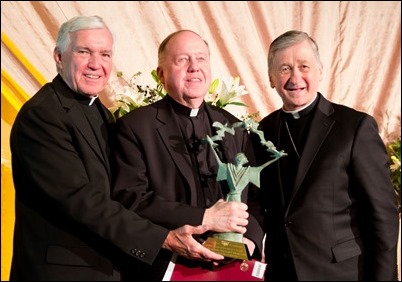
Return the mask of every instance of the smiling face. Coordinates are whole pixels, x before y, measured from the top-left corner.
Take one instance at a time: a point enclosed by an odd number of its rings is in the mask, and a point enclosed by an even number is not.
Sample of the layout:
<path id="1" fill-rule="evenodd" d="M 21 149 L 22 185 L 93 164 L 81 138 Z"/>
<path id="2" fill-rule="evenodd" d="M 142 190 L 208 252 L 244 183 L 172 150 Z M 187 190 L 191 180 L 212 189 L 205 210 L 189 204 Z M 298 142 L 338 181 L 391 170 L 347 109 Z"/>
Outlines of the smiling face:
<path id="1" fill-rule="evenodd" d="M 105 29 L 84 29 L 70 33 L 70 43 L 66 51 L 61 54 L 56 48 L 54 54 L 54 58 L 59 69 L 59 73 L 70 88 L 76 92 L 88 96 L 92 96 L 96 95 L 104 89 L 108 82 L 112 67 L 112 57 L 113 37 L 109 30 Z"/>
<path id="2" fill-rule="evenodd" d="M 190 31 L 184 31 L 176 34 L 168 41 L 164 50 L 161 56 L 157 70 L 158 76 L 167 92 L 172 98 L 181 104 L 191 108 L 198 108 L 203 101 L 211 82 L 211 72 L 209 50 L 207 45 L 201 37 L 195 33 Z"/>
<path id="3" fill-rule="evenodd" d="M 277 51 L 275 54 L 272 67 L 269 72 L 269 76 L 271 87 L 275 88 L 282 99 L 284 104 L 284 109 L 288 111 L 294 111 L 299 109 L 311 102 L 316 97 L 320 82 L 322 78 L 322 65 L 316 56 L 312 48 L 311 44 L 308 40 L 304 40 L 289 47 Z"/>

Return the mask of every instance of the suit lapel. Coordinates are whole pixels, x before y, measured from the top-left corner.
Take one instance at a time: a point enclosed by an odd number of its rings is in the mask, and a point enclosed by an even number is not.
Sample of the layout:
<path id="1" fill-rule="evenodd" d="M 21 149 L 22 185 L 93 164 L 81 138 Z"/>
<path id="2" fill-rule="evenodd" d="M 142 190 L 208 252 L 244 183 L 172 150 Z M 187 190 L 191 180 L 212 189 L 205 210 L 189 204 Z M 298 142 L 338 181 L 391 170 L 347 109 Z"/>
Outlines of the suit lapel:
<path id="1" fill-rule="evenodd" d="M 293 190 L 293 195 L 289 205 L 290 206 L 294 197 L 298 191 L 300 187 L 302 182 L 306 175 L 323 143 L 327 137 L 329 133 L 335 122 L 331 115 L 334 111 L 332 106 L 328 100 L 327 100 L 321 95 L 319 103 L 313 117 L 310 128 L 299 164 L 294 183 Z"/>
<path id="2" fill-rule="evenodd" d="M 173 161 L 186 181 L 188 182 L 191 192 L 191 205 L 196 206 L 197 204 L 197 199 L 196 184 L 193 175 L 192 165 L 190 156 L 185 143 L 182 140 L 182 134 L 178 125 L 178 123 L 169 104 L 165 101 L 161 101 L 158 108 L 157 118 L 162 124 L 158 130 L 163 142 L 171 156 Z M 225 116 L 219 112 L 214 110 L 207 104 L 206 110 L 212 121 L 218 121 L 224 124 L 228 122 Z M 224 138 L 222 141 L 225 157 L 228 158 L 233 152 L 233 158 L 235 154 L 232 149 L 237 147 L 233 146 L 234 138 Z M 213 127 L 213 134 L 217 134 L 215 133 Z"/>
<path id="3" fill-rule="evenodd" d="M 59 75 L 53 80 L 56 94 L 59 99 L 62 106 L 66 111 L 66 113 L 71 119 L 73 123 L 81 134 L 83 138 L 89 145 L 99 158 L 104 164 L 106 168 L 110 169 L 105 159 L 92 128 L 84 113 L 80 107 L 78 102 L 74 98 L 72 90 L 68 87 Z"/>
<path id="4" fill-rule="evenodd" d="M 102 152 L 94 132 L 86 116 L 77 104 L 70 109 L 69 113 L 71 118 L 76 126 L 77 130 L 81 133 L 82 136 L 87 142 L 92 149 L 102 161 L 106 167 L 108 167 L 106 163 L 105 157 L 103 153 Z"/>
<path id="5" fill-rule="evenodd" d="M 163 124 L 158 130 L 162 140 L 168 151 L 171 156 L 173 162 L 176 166 L 184 178 L 188 182 L 191 192 L 191 205 L 196 207 L 197 203 L 196 183 L 193 177 L 193 173 L 191 159 L 185 143 L 183 141 L 182 134 L 177 121 L 175 117 L 169 104 L 165 101 L 160 101 L 157 114 L 157 119 Z"/>

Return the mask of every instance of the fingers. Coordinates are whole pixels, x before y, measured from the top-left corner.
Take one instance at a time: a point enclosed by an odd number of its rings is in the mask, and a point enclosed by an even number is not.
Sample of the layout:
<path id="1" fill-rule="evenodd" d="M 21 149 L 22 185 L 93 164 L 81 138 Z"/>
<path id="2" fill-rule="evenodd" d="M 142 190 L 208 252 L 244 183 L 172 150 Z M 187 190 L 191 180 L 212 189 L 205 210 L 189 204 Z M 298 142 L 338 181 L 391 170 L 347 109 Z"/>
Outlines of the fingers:
<path id="1" fill-rule="evenodd" d="M 234 232 L 244 234 L 246 233 L 247 229 L 245 226 L 241 226 L 237 225 L 235 226 L 233 226 L 229 232 Z"/>
<path id="2" fill-rule="evenodd" d="M 206 248 L 201 244 L 194 239 L 192 235 L 197 234 L 201 234 L 209 230 L 208 226 L 202 225 L 194 227 L 195 226 L 186 225 L 169 232 L 167 237 L 164 242 L 163 247 L 172 251 L 181 256 L 191 259 L 206 261 L 217 261 L 225 259 L 222 255 L 217 254 Z"/>
<path id="3" fill-rule="evenodd" d="M 206 261 L 219 261 L 224 259 L 224 256 L 223 256 L 212 251 L 206 248 L 202 245 L 197 242 L 197 243 L 200 247 L 199 252 L 200 259 Z M 196 252 L 195 255 L 199 256 L 198 255 Z M 194 254 L 194 253 L 192 254 L 193 256 Z"/>
<path id="4" fill-rule="evenodd" d="M 203 223 L 209 226 L 212 231 L 219 232 L 235 232 L 244 234 L 245 231 L 244 227 L 248 225 L 248 220 L 249 214 L 247 211 L 248 206 L 246 204 L 239 202 L 228 202 L 221 200 L 219 200 L 211 207 L 207 209 L 204 214 Z"/>
<path id="5" fill-rule="evenodd" d="M 189 235 L 193 235 L 191 234 L 198 235 L 203 234 L 211 229 L 206 225 L 193 226 L 189 225 L 185 225 L 177 229 L 176 230 L 176 231 L 184 235 L 186 234 Z"/>

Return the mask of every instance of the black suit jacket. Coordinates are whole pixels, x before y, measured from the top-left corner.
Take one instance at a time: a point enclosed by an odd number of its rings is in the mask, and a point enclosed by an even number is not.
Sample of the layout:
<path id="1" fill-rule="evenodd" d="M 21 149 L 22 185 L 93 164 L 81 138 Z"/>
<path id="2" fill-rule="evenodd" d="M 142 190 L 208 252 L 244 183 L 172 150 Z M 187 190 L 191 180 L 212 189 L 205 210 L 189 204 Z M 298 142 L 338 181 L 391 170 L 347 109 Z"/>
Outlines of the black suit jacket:
<path id="1" fill-rule="evenodd" d="M 344 106 L 332 103 L 319 94 L 319 101 L 313 116 L 310 128 L 297 171 L 289 205 L 285 206 L 283 192 L 280 182 L 279 169 L 281 159 L 276 163 L 264 169 L 262 173 L 261 200 L 264 209 L 266 238 L 266 259 L 268 264 L 266 280 L 277 280 L 284 276 L 282 261 L 290 253 L 286 253 L 286 237 L 288 242 L 295 269 L 299 280 L 335 280 L 339 281 L 344 280 L 391 280 L 396 278 L 396 252 L 398 236 L 398 215 L 395 196 L 391 182 L 387 152 L 378 132 L 377 124 L 371 116 Z M 266 137 L 277 145 L 281 121 L 280 109 L 261 120 L 260 125 Z M 269 157 L 262 151 L 256 156 L 262 156 L 261 163 Z"/>
<path id="2" fill-rule="evenodd" d="M 120 276 L 116 270 L 116 264 L 120 259 L 131 260 L 135 258 L 149 264 L 153 262 L 168 232 L 165 228 L 156 226 L 127 210 L 119 203 L 110 199 L 110 190 L 111 172 L 107 149 L 101 146 L 97 137 L 81 107 L 76 100 L 72 91 L 58 75 L 52 83 L 48 83 L 21 108 L 13 125 L 11 136 L 12 168 L 15 190 L 15 209 L 16 209 L 11 280 L 81 280 L 119 280 Z M 105 120 L 105 126 L 109 126 L 112 121 L 110 113 L 100 104 Z"/>
<path id="3" fill-rule="evenodd" d="M 154 222 L 170 229 L 179 227 L 186 224 L 197 225 L 202 223 L 205 207 L 197 207 L 197 198 L 196 185 L 193 175 L 191 160 L 184 141 L 173 110 L 166 97 L 151 105 L 134 110 L 117 121 L 117 148 L 116 152 L 117 162 L 116 182 L 113 186 L 113 197 L 119 200 L 128 208 L 133 209 L 140 215 Z M 226 134 L 222 141 L 223 157 L 227 162 L 234 163 L 234 158 L 237 152 L 249 152 L 247 148 L 247 133 L 238 129 L 235 135 Z M 261 228 L 254 217 L 250 217 L 245 236 L 253 240 L 256 244 L 256 254 L 261 250 L 263 233 Z M 228 112 L 214 106 L 206 105 L 206 110 L 211 120 L 231 124 L 240 121 Z M 166 254 L 160 267 L 148 270 L 151 274 L 157 272 L 162 275 L 172 254 Z M 247 188 L 242 191 L 242 201 L 247 203 Z"/>

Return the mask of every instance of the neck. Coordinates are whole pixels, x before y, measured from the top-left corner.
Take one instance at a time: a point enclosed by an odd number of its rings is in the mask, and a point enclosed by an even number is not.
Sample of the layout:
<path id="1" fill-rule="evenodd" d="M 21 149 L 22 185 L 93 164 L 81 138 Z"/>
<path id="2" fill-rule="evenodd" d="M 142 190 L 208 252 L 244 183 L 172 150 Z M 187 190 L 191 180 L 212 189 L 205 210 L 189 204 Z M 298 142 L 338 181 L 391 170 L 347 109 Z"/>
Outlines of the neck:
<path id="1" fill-rule="evenodd" d="M 293 114 L 298 112 L 310 106 L 316 99 L 318 94 L 316 94 L 312 100 L 306 104 L 302 106 L 298 107 L 294 107 L 292 106 L 288 107 L 287 105 L 283 105 L 282 109 L 284 112 Z"/>
<path id="2" fill-rule="evenodd" d="M 203 97 L 202 98 L 192 99 L 183 99 L 177 102 L 189 108 L 194 109 L 199 109 L 202 104 L 204 100 Z"/>

